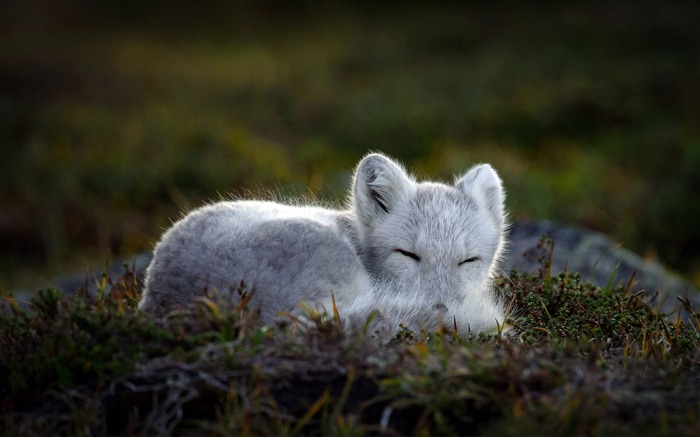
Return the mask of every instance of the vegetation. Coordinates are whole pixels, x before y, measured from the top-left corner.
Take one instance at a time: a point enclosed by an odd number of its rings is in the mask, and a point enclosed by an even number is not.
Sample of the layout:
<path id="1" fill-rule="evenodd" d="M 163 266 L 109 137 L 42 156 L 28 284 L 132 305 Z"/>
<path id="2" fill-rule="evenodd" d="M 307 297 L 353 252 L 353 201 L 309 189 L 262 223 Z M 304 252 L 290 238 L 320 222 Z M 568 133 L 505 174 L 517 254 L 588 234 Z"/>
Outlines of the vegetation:
<path id="1" fill-rule="evenodd" d="M 460 338 L 448 326 L 437 332 L 400 332 L 386 345 L 361 332 L 347 335 L 333 315 L 315 314 L 309 327 L 290 317 L 289 322 L 270 327 L 259 325 L 245 289 L 231 290 L 232 297 L 201 299 L 196 307 L 153 319 L 135 311 L 142 284 L 127 267 L 120 278 L 103 277 L 97 297 L 84 293 L 66 298 L 54 290 L 41 291 L 27 310 L 6 295 L 14 315 L 0 318 L 0 395 L 2 435 L 181 434 L 232 435 L 541 435 L 696 435 L 700 421 L 700 315 L 682 298 L 691 320 L 670 322 L 630 287 L 605 289 L 582 283 L 576 273 L 563 272 L 553 276 L 543 256 L 543 268 L 535 275 L 512 274 L 499 280 L 499 290 L 511 304 L 510 331 Z"/>
<path id="2" fill-rule="evenodd" d="M 546 263 L 537 275 L 514 273 L 499 280 L 499 291 L 511 304 L 510 331 L 457 338 L 448 325 L 438 332 L 401 332 L 387 345 L 364 333 L 346 334 L 333 315 L 315 314 L 311 327 L 291 318 L 278 326 L 260 326 L 245 289 L 233 290 L 231 299 L 202 299 L 195 308 L 152 319 L 135 311 L 142 285 L 128 265 L 121 277 L 102 277 L 97 296 L 84 291 L 67 297 L 52 288 L 39 291 L 27 307 L 9 292 L 23 286 L 33 287 L 73 266 L 149 249 L 164 227 L 183 210 L 220 195 L 264 194 L 262 186 L 279 193 L 339 200 L 348 186 L 349 170 L 367 150 L 380 149 L 401 159 L 421 176 L 448 178 L 479 161 L 493 162 L 505 180 L 513 217 L 555 219 L 603 230 L 637 252 L 661 259 L 700 285 L 700 124 L 700 35 L 698 2 L 438 2 L 386 7 L 367 2 L 233 2 L 121 1 L 5 1 L 0 8 L 0 299 L 8 312 L 0 316 L 0 435 L 94 434 L 319 435 L 695 435 L 700 427 L 700 315 L 681 297 L 689 322 L 660 314 L 633 286 L 601 288 L 583 283 L 574 272 L 551 272 Z"/>
<path id="3" fill-rule="evenodd" d="M 700 208 L 700 83 L 697 76 L 700 63 L 700 3 L 694 1 L 632 2 L 430 2 L 393 7 L 367 2 L 249 2 L 107 1 L 6 1 L 0 7 L 0 180 L 0 289 L 35 288 L 57 273 L 150 249 L 162 231 L 181 211 L 221 195 L 259 193 L 261 186 L 288 195 L 304 194 L 339 200 L 347 188 L 350 168 L 370 149 L 380 149 L 402 160 L 422 176 L 448 178 L 479 161 L 493 162 L 505 179 L 510 210 L 515 218 L 546 218 L 581 224 L 606 232 L 636 252 L 663 261 L 700 285 Z"/>

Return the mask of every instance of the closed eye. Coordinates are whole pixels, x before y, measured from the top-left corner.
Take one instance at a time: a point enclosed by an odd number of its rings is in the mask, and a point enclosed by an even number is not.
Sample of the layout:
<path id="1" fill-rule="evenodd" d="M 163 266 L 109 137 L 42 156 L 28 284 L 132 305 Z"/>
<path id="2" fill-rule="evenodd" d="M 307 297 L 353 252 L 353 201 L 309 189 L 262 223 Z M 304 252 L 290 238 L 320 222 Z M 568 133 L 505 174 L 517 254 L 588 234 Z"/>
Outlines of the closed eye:
<path id="1" fill-rule="evenodd" d="M 420 261 L 420 257 L 417 255 L 411 252 L 400 249 L 395 249 L 395 252 L 397 252 L 405 256 L 413 259 L 416 261 Z"/>
<path id="2" fill-rule="evenodd" d="M 472 263 L 477 261 L 481 259 L 477 256 L 474 257 L 471 257 L 464 260 L 458 264 L 460 266 L 466 263 Z"/>

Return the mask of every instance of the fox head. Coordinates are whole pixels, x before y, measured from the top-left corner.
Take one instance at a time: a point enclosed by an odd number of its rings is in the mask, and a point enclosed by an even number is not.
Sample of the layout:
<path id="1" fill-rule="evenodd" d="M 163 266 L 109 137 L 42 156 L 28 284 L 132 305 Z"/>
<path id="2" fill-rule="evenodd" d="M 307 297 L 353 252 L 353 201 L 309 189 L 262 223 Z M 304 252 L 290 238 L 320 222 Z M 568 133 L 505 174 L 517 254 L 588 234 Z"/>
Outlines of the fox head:
<path id="1" fill-rule="evenodd" d="M 377 285 L 366 299 L 394 329 L 402 325 L 415 331 L 425 327 L 432 331 L 442 324 L 450 329 L 455 322 L 459 333 L 488 331 L 503 323 L 504 311 L 499 301 L 493 297 L 492 282 L 504 245 L 506 222 L 504 207 L 505 196 L 501 180 L 493 168 L 487 164 L 476 165 L 451 185 L 428 182 L 418 182 L 404 170 L 401 165 L 380 154 L 365 156 L 356 169 L 350 202 L 357 222 L 359 243 L 363 264 Z"/>

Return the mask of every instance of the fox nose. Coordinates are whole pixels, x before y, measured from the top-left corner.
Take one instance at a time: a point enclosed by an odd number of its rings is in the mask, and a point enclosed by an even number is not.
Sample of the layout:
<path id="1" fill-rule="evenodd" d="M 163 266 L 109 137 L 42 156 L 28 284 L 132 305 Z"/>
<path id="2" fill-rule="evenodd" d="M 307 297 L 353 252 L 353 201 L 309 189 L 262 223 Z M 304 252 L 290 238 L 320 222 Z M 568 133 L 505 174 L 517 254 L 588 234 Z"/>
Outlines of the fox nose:
<path id="1" fill-rule="evenodd" d="M 442 303 L 437 303 L 434 308 L 438 311 L 441 312 L 447 312 L 447 308 L 448 309 L 446 305 Z"/>

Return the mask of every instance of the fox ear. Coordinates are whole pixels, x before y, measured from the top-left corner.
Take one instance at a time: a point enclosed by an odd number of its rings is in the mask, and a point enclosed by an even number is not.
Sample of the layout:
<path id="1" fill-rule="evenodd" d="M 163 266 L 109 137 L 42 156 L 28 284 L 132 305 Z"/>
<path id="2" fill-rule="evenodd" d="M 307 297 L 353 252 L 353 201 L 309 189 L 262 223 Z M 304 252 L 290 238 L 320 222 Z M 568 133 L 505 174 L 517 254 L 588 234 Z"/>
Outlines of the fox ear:
<path id="1" fill-rule="evenodd" d="M 355 172 L 353 185 L 352 202 L 353 211 L 364 227 L 371 226 L 374 220 L 392 211 L 399 203 L 408 198 L 414 189 L 414 181 L 399 164 L 380 154 L 370 154 L 359 163 Z"/>
<path id="2" fill-rule="evenodd" d="M 486 209 L 495 219 L 501 229 L 504 223 L 504 205 L 505 195 L 501 179 L 493 168 L 488 164 L 481 164 L 473 167 L 460 179 L 455 183 L 455 187 L 472 198 L 480 207 Z"/>

